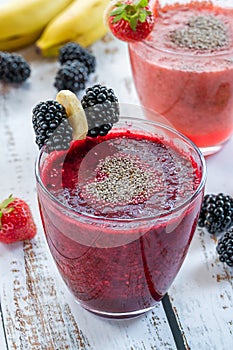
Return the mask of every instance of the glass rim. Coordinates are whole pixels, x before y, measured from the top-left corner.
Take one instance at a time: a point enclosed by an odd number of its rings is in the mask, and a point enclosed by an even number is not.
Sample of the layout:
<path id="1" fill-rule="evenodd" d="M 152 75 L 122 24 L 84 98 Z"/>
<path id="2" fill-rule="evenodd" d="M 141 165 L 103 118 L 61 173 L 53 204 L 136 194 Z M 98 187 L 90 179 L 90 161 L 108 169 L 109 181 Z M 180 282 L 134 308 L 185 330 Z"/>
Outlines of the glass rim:
<path id="1" fill-rule="evenodd" d="M 37 183 L 43 191 L 51 200 L 55 204 L 76 216 L 80 216 L 87 219 L 98 222 L 102 221 L 109 222 L 129 223 L 133 222 L 144 221 L 151 221 L 169 216 L 181 210 L 186 207 L 195 200 L 203 188 L 206 182 L 207 173 L 206 164 L 204 156 L 198 146 L 187 137 L 174 128 L 171 127 L 162 123 L 140 118 L 120 116 L 120 121 L 135 122 L 143 122 L 149 125 L 153 126 L 157 126 L 173 133 L 180 137 L 184 141 L 190 145 L 194 150 L 198 156 L 202 172 L 201 176 L 201 180 L 198 186 L 195 190 L 193 194 L 186 199 L 183 203 L 172 209 L 166 212 L 151 216 L 144 216 L 136 218 L 107 218 L 103 216 L 96 216 L 78 211 L 67 205 L 63 203 L 50 192 L 45 186 L 42 181 L 40 174 L 40 161 L 42 156 L 44 152 L 44 147 L 42 147 L 37 156 L 35 162 L 35 169 L 36 181 Z"/>

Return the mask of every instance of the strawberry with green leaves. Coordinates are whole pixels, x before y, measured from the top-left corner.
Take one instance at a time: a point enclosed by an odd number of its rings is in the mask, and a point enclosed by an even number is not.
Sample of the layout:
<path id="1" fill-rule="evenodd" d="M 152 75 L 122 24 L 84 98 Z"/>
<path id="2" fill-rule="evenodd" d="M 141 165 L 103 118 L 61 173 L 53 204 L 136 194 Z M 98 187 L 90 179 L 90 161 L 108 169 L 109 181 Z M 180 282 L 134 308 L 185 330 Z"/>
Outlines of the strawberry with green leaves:
<path id="1" fill-rule="evenodd" d="M 149 8 L 148 0 L 129 0 L 121 1 L 119 0 L 110 5 L 110 10 L 107 15 L 107 22 L 110 29 L 114 36 L 123 41 L 132 42 L 144 40 L 149 34 L 152 30 L 154 25 L 154 17 L 152 13 Z"/>
<path id="2" fill-rule="evenodd" d="M 21 199 L 10 196 L 0 204 L 0 242 L 9 244 L 24 240 L 30 239 L 34 237 L 36 233 L 36 226 L 33 219 L 31 211 L 27 203 Z"/>

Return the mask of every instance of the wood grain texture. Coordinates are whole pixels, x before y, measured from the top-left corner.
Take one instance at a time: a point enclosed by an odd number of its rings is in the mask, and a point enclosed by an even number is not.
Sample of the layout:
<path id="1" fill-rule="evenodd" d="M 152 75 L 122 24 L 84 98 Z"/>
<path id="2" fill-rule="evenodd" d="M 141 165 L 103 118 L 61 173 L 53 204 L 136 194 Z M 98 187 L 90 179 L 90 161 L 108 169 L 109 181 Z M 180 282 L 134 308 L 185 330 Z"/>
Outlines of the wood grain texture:
<path id="1" fill-rule="evenodd" d="M 66 302 L 62 291 L 57 290 L 54 278 L 51 274 L 54 268 L 53 263 L 49 258 L 46 249 L 39 238 L 33 242 L 26 241 L 21 245 L 20 256 L 15 254 L 9 262 L 11 267 L 7 280 L 7 284 L 3 282 L 2 291 L 2 304 L 4 307 L 4 321 L 10 350 L 11 349 L 85 349 L 89 343 L 87 338 L 83 335 L 75 321 L 69 306 Z"/>
<path id="2" fill-rule="evenodd" d="M 63 283 L 50 256 L 43 233 L 38 211 L 35 186 L 34 163 L 38 151 L 35 145 L 31 122 L 31 110 L 40 101 L 54 98 L 56 94 L 53 83 L 58 64 L 55 59 L 43 59 L 37 55 L 33 47 L 20 51 L 31 64 L 32 74 L 28 81 L 20 86 L 12 86 L 0 84 L 0 194 L 2 199 L 11 193 L 25 199 L 31 207 L 39 232 L 33 240 L 6 246 L 0 243 L 0 350 L 91 350 L 175 350 L 176 347 L 161 303 L 151 312 L 135 319 L 120 321 L 106 320 L 93 315 L 84 310 L 75 302 Z M 169 293 L 177 319 L 184 336 L 187 349 L 196 350 L 229 350 L 233 348 L 233 271 L 218 261 L 216 253 L 216 239 L 201 230 L 197 230 L 186 260 Z M 91 47 L 97 58 L 97 72 L 90 77 L 89 84 L 102 83 L 114 89 L 122 103 L 139 104 L 132 79 L 127 49 L 126 45 L 108 36 L 104 39 Z M 220 152 L 206 160 L 208 173 L 206 193 L 224 192 L 233 195 L 233 183 L 232 179 L 233 169 L 233 139 Z M 0 0 L 1 4 L 7 0 Z M 233 0 L 228 0 L 229 5 Z"/>
<path id="3" fill-rule="evenodd" d="M 176 280 L 171 289 L 170 293 L 173 299 L 173 305 L 176 309 L 188 342 L 191 349 L 216 350 L 224 350 L 232 349 L 233 345 L 233 269 L 219 261 L 216 250 L 217 240 L 220 235 L 216 236 L 210 235 L 204 230 L 198 229 L 195 235 L 187 258 Z M 229 194 L 233 197 L 233 184 L 232 180 L 233 168 L 233 163 L 232 159 L 233 151 L 233 139 L 231 139 L 221 152 L 208 158 L 207 163 L 208 176 L 206 187 L 206 193 L 217 193 L 221 192 Z"/>
<path id="4" fill-rule="evenodd" d="M 8 350 L 7 347 L 7 340 L 5 332 L 5 327 L 2 313 L 1 306 L 1 299 L 0 302 L 0 349 L 4 350 Z"/>
<path id="5" fill-rule="evenodd" d="M 37 350 L 42 349 L 50 350 L 57 349 L 92 349 L 97 350 L 106 349 L 130 349 L 134 350 L 145 349 L 176 349 L 167 322 L 160 304 L 151 312 L 146 315 L 132 320 L 118 321 L 111 321 L 100 318 L 89 313 L 76 304 L 64 285 L 57 273 L 54 265 L 45 246 L 44 240 L 37 236 L 32 242 L 27 241 L 22 244 L 18 244 L 4 252 L 8 255 L 4 258 L 5 266 L 5 276 L 2 270 L 1 303 L 3 307 L 3 315 L 9 349 Z"/>

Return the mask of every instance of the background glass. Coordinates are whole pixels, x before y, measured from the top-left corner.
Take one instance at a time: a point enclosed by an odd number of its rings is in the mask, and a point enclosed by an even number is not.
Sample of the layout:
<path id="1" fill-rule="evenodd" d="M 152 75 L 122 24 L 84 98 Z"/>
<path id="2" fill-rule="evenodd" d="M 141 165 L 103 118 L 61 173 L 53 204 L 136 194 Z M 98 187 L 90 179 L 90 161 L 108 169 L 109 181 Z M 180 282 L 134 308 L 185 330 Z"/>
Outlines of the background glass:
<path id="1" fill-rule="evenodd" d="M 223 145 L 231 136 L 233 132 L 233 41 L 233 6 L 232 2 L 212 0 L 212 3 L 228 10 L 231 15 L 229 22 L 232 28 L 229 30 L 230 48 L 218 50 L 212 52 L 202 51 L 193 54 L 190 50 L 178 48 L 166 48 L 167 44 L 158 44 L 155 36 L 153 40 L 149 37 L 147 41 L 129 44 L 129 52 L 134 80 L 137 92 L 142 105 L 159 113 L 165 117 L 174 127 L 193 141 L 202 151 L 206 155 L 211 154 L 219 150 Z M 173 4 L 175 1 L 159 1 L 160 5 Z M 190 1 L 180 1 L 180 3 L 190 3 Z M 152 7 L 157 1 L 151 1 Z M 169 26 L 166 33 L 169 34 Z"/>

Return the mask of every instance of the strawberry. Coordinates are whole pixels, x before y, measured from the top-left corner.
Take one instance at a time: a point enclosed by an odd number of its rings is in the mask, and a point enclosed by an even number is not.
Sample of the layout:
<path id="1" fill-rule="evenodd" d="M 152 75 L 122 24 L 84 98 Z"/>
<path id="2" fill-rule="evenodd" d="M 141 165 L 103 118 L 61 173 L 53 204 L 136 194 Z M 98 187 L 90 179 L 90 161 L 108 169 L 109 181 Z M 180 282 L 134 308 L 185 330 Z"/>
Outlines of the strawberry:
<path id="1" fill-rule="evenodd" d="M 154 23 L 154 17 L 148 6 L 148 0 L 127 0 L 123 1 L 118 1 L 112 5 L 110 5 L 110 9 L 107 13 L 107 22 L 110 29 L 114 36 L 123 41 L 131 42 L 140 41 L 146 38 L 152 30 Z"/>
<path id="2" fill-rule="evenodd" d="M 36 226 L 33 219 L 31 211 L 27 203 L 21 199 L 17 198 L 13 198 L 11 194 L 10 196 L 1 203 L 0 204 L 0 242 L 9 244 L 15 242 L 33 238 L 36 233 Z"/>

